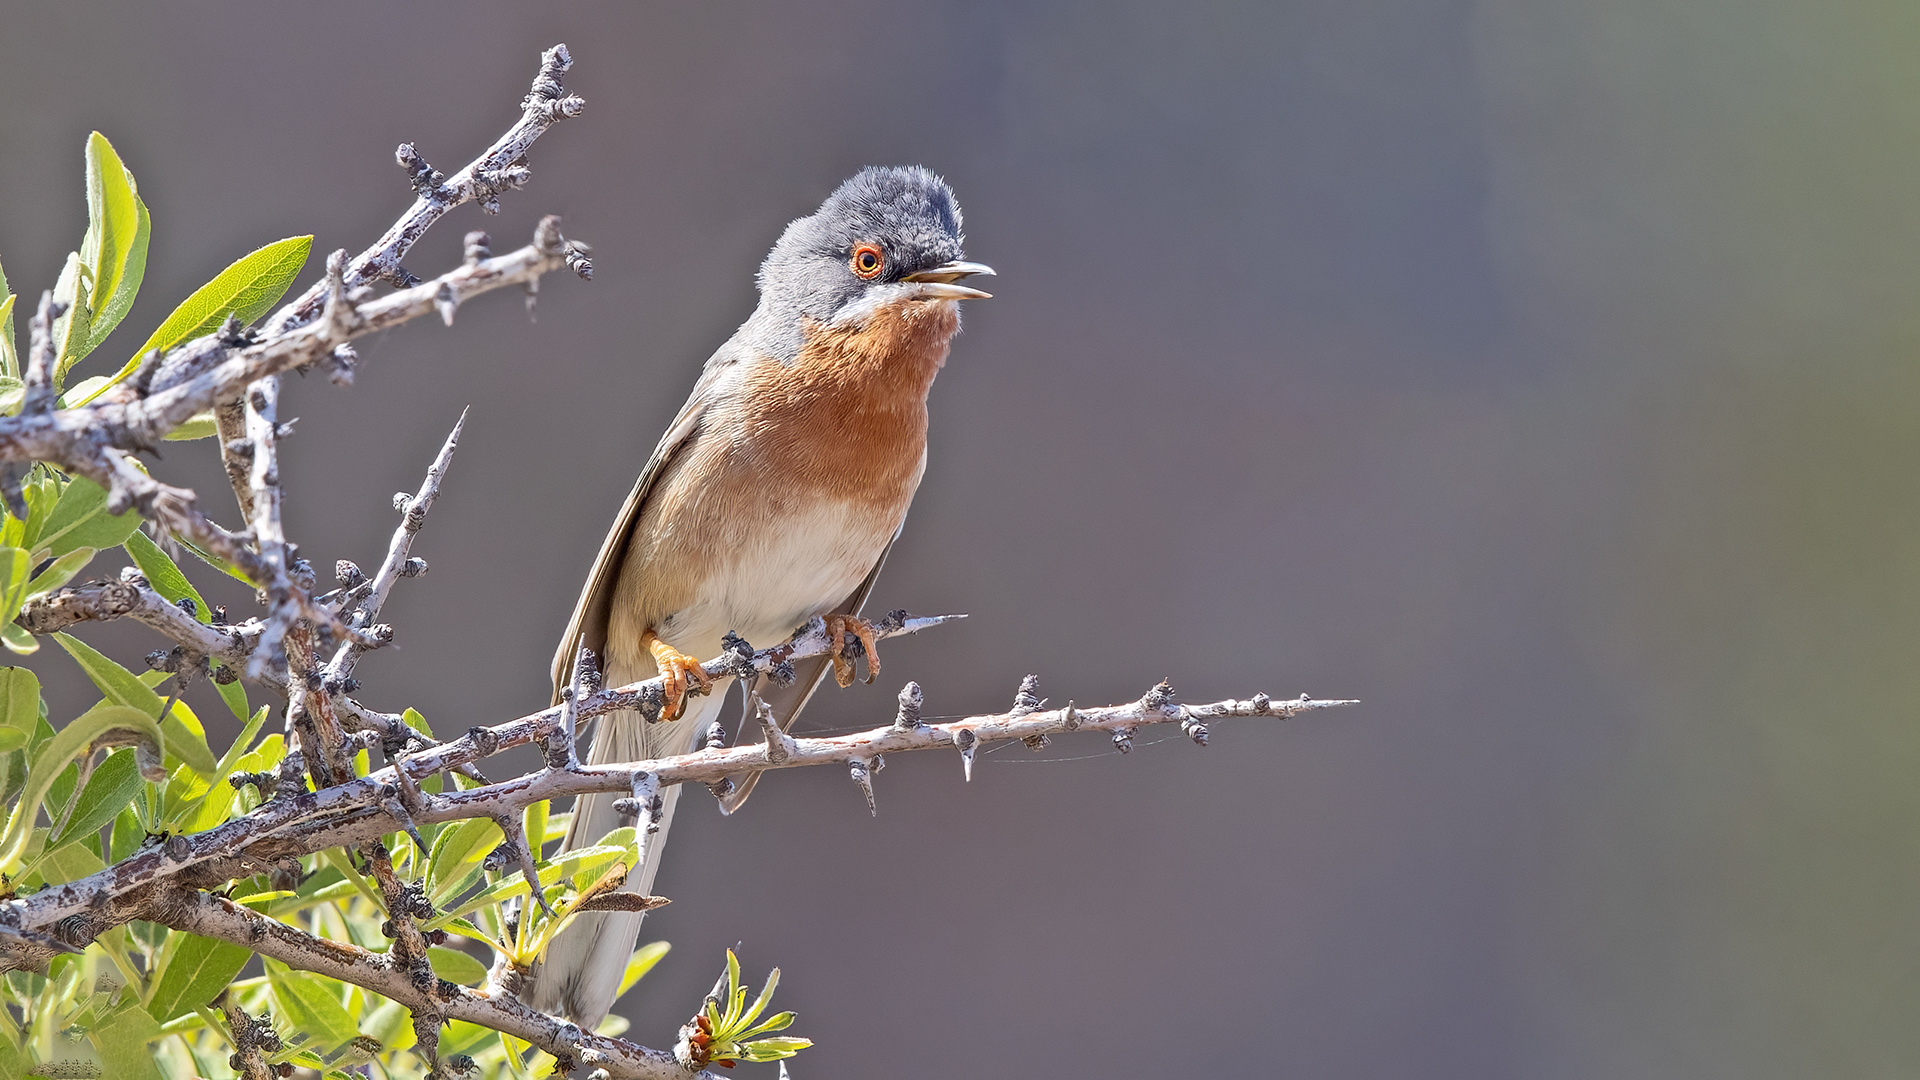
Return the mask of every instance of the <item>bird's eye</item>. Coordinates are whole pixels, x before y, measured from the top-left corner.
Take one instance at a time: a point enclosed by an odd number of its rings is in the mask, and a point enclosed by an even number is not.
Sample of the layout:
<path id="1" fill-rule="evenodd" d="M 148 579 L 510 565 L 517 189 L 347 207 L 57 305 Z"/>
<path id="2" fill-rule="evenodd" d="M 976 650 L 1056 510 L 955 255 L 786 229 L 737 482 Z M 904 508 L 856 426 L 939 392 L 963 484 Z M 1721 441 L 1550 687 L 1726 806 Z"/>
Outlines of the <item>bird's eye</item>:
<path id="1" fill-rule="evenodd" d="M 870 244 L 861 244 L 854 249 L 851 261 L 852 271 L 861 279 L 873 279 L 884 269 L 884 255 L 877 246 Z"/>

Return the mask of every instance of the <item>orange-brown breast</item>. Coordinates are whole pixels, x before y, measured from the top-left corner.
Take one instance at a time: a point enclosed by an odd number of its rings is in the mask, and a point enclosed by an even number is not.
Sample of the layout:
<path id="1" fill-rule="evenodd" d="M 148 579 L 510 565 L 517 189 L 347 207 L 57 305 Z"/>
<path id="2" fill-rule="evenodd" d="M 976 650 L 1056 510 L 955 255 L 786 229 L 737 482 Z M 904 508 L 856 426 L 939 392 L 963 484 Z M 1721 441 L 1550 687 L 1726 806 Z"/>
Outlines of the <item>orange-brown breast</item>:
<path id="1" fill-rule="evenodd" d="M 716 592 L 708 580 L 718 574 L 753 575 L 743 558 L 769 564 L 789 555 L 835 564 L 803 567 L 797 576 L 817 580 L 822 595 L 804 601 L 824 611 L 839 603 L 869 571 L 903 518 L 923 470 L 927 423 L 926 398 L 959 324 L 955 303 L 912 301 L 880 309 L 858 326 L 810 324 L 794 364 L 756 359 L 706 406 L 698 431 L 661 476 L 641 514 L 615 594 L 608 647 L 619 650 L 625 639 L 652 628 L 672 640 L 660 621 L 709 601 Z M 738 628 L 751 612 L 731 610 L 697 619 L 699 638 Z M 835 536 L 794 536 L 799 529 L 829 530 Z M 792 596 L 768 602 L 790 607 Z"/>

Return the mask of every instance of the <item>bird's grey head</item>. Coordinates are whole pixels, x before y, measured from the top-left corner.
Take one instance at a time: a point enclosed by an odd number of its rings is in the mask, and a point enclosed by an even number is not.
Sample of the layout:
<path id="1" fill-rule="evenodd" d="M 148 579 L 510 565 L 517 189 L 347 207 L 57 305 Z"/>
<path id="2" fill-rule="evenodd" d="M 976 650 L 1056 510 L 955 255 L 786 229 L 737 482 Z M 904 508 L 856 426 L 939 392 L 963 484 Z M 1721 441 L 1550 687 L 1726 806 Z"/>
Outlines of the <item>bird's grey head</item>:
<path id="1" fill-rule="evenodd" d="M 895 301 L 981 299 L 989 294 L 954 283 L 975 274 L 993 274 L 989 267 L 963 261 L 962 210 L 946 182 L 925 167 L 867 167 L 841 185 L 814 214 L 790 222 L 759 270 L 760 305 L 749 325 L 764 348 L 789 360 L 797 353 L 805 320 L 830 323 L 863 318 L 868 313 Z"/>

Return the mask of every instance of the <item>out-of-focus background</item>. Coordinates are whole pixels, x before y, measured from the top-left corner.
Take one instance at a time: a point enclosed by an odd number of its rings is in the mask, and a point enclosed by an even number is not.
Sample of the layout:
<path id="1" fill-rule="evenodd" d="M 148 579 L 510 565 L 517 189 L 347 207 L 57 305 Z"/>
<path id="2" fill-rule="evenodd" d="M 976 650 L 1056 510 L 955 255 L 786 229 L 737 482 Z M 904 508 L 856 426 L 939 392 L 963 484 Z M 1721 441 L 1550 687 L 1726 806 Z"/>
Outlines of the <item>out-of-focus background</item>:
<path id="1" fill-rule="evenodd" d="M 675 902 L 646 925 L 675 949 L 623 1006 L 639 1040 L 666 1045 L 737 939 L 751 975 L 777 963 L 811 1049 L 795 1077 L 1241 1075 L 1508 1078 L 1910 1076 L 1920 1069 L 1920 661 L 1920 7 L 1883 3 L 1314 0 L 1295 4 L 325 5 L 10 4 L 0 22 L 0 256 L 17 291 L 38 294 L 83 231 L 82 140 L 95 127 L 115 140 L 154 216 L 142 299 L 95 365 L 117 362 L 181 296 L 247 249 L 309 230 L 319 252 L 368 244 L 410 198 L 391 151 L 405 139 L 449 172 L 510 124 L 541 47 L 568 41 L 588 111 L 536 145 L 533 184 L 493 219 L 462 209 L 407 260 L 421 274 L 451 266 L 470 227 L 516 245 L 546 211 L 596 248 L 596 280 L 549 279 L 534 324 L 508 294 L 367 343 L 356 388 L 294 382 L 283 410 L 303 416 L 287 454 L 290 530 L 317 564 L 376 560 L 393 523 L 389 495 L 412 487 L 461 406 L 474 406 L 450 483 L 417 549 L 433 566 L 389 606 L 404 648 L 367 658 L 361 698 L 456 731 L 544 705 L 548 656 L 606 523 L 703 360 L 753 305 L 752 272 L 779 230 L 864 163 L 925 163 L 950 177 L 966 209 L 970 255 L 999 268 L 934 391 L 932 464 L 874 606 L 972 613 L 965 625 L 888 646 L 885 685 L 821 694 L 802 725 L 820 731 L 883 722 L 909 676 L 939 714 L 1004 708 L 1028 671 L 1055 700 L 1126 701 L 1167 675 L 1187 701 L 1264 691 L 1364 698 L 1363 706 L 1298 721 L 1219 723 L 1206 750 L 1154 733 L 1124 759 L 1096 735 L 984 756 L 969 786 L 952 755 L 906 755 L 879 777 L 877 821 L 839 769 L 775 775 L 738 818 L 686 805 L 658 884 Z M 223 503 L 210 443 L 171 447 L 160 470 Z M 71 703 L 90 696 L 56 649 L 29 661 Z M 117 627 L 92 636 L 134 661 L 153 639 Z"/>

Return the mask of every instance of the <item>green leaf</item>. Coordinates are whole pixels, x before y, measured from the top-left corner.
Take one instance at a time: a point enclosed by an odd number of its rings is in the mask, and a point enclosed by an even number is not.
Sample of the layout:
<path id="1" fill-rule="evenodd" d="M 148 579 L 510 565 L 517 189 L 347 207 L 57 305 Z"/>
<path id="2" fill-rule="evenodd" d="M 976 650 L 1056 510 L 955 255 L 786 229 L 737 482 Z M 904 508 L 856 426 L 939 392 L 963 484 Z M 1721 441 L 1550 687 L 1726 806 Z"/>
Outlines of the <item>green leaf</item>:
<path id="1" fill-rule="evenodd" d="M 639 948 L 630 959 L 624 972 L 616 994 L 616 1000 L 627 992 L 656 965 L 670 950 L 670 943 L 663 941 L 655 941 Z"/>
<path id="2" fill-rule="evenodd" d="M 24 655 L 36 652 L 39 647 L 38 639 L 14 622 L 0 623 L 0 639 L 10 651 Z"/>
<path id="3" fill-rule="evenodd" d="M 165 441 L 193 441 L 213 437 L 218 431 L 217 423 L 209 410 L 195 415 L 169 431 L 163 437 Z"/>
<path id="4" fill-rule="evenodd" d="M 162 1080 L 149 1044 L 160 1036 L 159 1023 L 145 1010 L 137 1006 L 122 1009 L 92 1031 L 89 1037 L 100 1056 L 104 1075 L 120 1080 Z"/>
<path id="5" fill-rule="evenodd" d="M 0 1076 L 9 1077 L 21 1076 L 35 1064 L 14 1042 L 6 1026 L 0 1026 Z"/>
<path id="6" fill-rule="evenodd" d="M 399 1002 L 384 998 L 362 1020 L 361 1029 L 364 1034 L 375 1039 L 388 1051 L 408 1049 L 416 1043 L 410 1012 Z"/>
<path id="7" fill-rule="evenodd" d="M 8 667 L 0 669 L 0 728 L 16 731 L 30 739 L 39 721 L 41 688 L 35 673 L 25 668 Z"/>
<path id="8" fill-rule="evenodd" d="M 32 560 L 29 552 L 22 548 L 0 548 L 0 618 L 10 622 L 16 616 L 25 597 Z"/>
<path id="9" fill-rule="evenodd" d="M 741 1060 L 752 1062 L 766 1062 L 794 1056 L 799 1051 L 813 1046 L 811 1039 L 801 1038 L 767 1038 L 743 1044 Z"/>
<path id="10" fill-rule="evenodd" d="M 450 933 L 488 944 L 494 948 L 496 952 L 506 952 L 507 948 L 492 935 L 463 918 L 456 918 L 448 921 L 443 928 Z"/>
<path id="11" fill-rule="evenodd" d="M 437 906 L 456 893 L 458 885 L 505 837 L 496 823 L 486 818 L 468 818 L 444 829 L 435 837 L 430 856 L 431 868 L 428 877 L 430 896 Z"/>
<path id="12" fill-rule="evenodd" d="M 162 729 L 149 714 L 121 705 L 101 704 L 72 721 L 38 749 L 21 796 L 15 804 L 0 847 L 0 872 L 11 874 L 20 864 L 33 831 L 33 824 L 42 800 L 61 771 L 98 739 L 113 731 L 126 730 L 137 732 L 151 743 L 157 758 L 163 747 Z"/>
<path id="13" fill-rule="evenodd" d="M 729 949 L 727 953 L 727 972 L 730 991 L 726 1013 L 729 1020 L 736 1016 L 744 997 L 744 988 L 741 984 L 739 963 L 733 950 Z"/>
<path id="14" fill-rule="evenodd" d="M 76 476 L 68 483 L 48 517 L 36 542 L 39 549 L 48 549 L 52 555 L 59 556 L 80 547 L 91 547 L 97 551 L 121 545 L 140 525 L 140 515 L 128 512 L 117 516 L 108 513 L 106 508 L 108 493 L 90 480 Z"/>
<path id="15" fill-rule="evenodd" d="M 28 518 L 24 524 L 17 545 L 32 551 L 39 550 L 39 538 L 60 494 L 60 484 L 50 475 L 34 476 L 30 475 L 30 479 L 22 486 L 29 508 Z M 36 471 L 44 474 L 49 471 L 43 466 Z M 11 516 L 6 514 L 6 520 L 11 520 Z"/>
<path id="16" fill-rule="evenodd" d="M 88 304 L 88 292 L 91 280 L 91 270 L 85 265 L 79 252 L 70 252 L 53 289 L 53 298 L 56 303 L 65 305 L 63 313 L 55 319 L 51 334 L 57 357 L 64 358 L 69 352 L 82 346 L 87 336 Z M 56 370 L 64 373 L 65 364 Z M 56 377 L 55 386 L 61 385 L 60 379 Z"/>
<path id="17" fill-rule="evenodd" d="M 202 597 L 173 561 L 144 533 L 136 532 L 128 537 L 125 543 L 126 550 L 154 590 L 171 602 L 177 604 L 182 598 L 191 598 L 195 604 L 195 617 L 203 623 L 211 623 L 211 610 Z"/>
<path id="18" fill-rule="evenodd" d="M 129 856 L 146 840 L 146 832 L 133 805 L 122 808 L 116 816 L 110 840 L 109 861 L 116 863 Z"/>
<path id="19" fill-rule="evenodd" d="M 523 830 L 532 848 L 532 854 L 537 861 L 542 855 L 542 849 L 547 829 L 547 821 L 550 808 L 550 800 L 541 800 L 528 804 L 523 813 Z"/>
<path id="20" fill-rule="evenodd" d="M 761 991 L 752 1005 L 736 1022 L 741 1026 L 750 1028 L 767 1006 L 779 982 L 780 969 L 776 967 L 771 970 Z"/>
<path id="21" fill-rule="evenodd" d="M 209 1004 L 236 978 L 252 954 L 243 946 L 177 932 L 174 936 L 179 942 L 149 993 L 147 1007 L 153 1017 L 163 1023 L 191 1012 L 197 1007 Z"/>
<path id="22" fill-rule="evenodd" d="M 58 884 L 74 881 L 105 869 L 102 858 L 83 842 L 77 841 L 54 848 L 39 858 L 34 869 L 43 880 L 50 884 Z"/>
<path id="23" fill-rule="evenodd" d="M 28 583 L 25 595 L 31 597 L 63 586 L 91 561 L 97 551 L 89 547 L 79 547 L 61 556 Z"/>
<path id="24" fill-rule="evenodd" d="M 4 270 L 0 267 L 0 375 L 18 382 L 21 372 L 15 347 L 12 316 L 15 298 L 9 287 Z M 0 1032 L 5 1028 L 0 1025 Z"/>
<path id="25" fill-rule="evenodd" d="M 49 842 L 49 847 L 58 847 L 70 840 L 95 833 L 113 819 L 122 807 L 129 805 L 143 781 L 131 750 L 123 749 L 113 753 L 96 769 L 79 795 L 66 824 Z"/>
<path id="26" fill-rule="evenodd" d="M 332 991 L 328 982 L 311 973 L 289 969 L 285 965 L 269 960 L 266 964 L 270 984 L 281 1015 L 285 1017 L 297 1031 L 309 1035 L 329 1051 L 360 1034 L 352 1017 Z"/>
<path id="27" fill-rule="evenodd" d="M 196 618 L 203 623 L 211 623 L 212 609 L 169 556 L 142 532 L 136 530 L 127 537 L 124 548 L 155 591 L 177 605 L 182 598 L 194 600 Z M 244 721 L 249 718 L 250 712 L 246 691 L 239 681 L 224 684 L 214 681 L 214 687 L 235 717 Z"/>
<path id="28" fill-rule="evenodd" d="M 7 292 L 3 272 L 0 272 L 0 295 L 4 295 L 4 299 L 0 299 L 0 375 L 16 384 L 20 382 L 21 371 L 18 360 L 13 327 L 13 313 L 17 296 Z M 11 412 L 11 408 L 3 408 L 0 412 Z"/>
<path id="29" fill-rule="evenodd" d="M 231 774 L 234 768 L 253 746 L 253 738 L 258 735 L 262 724 L 267 723 L 267 705 L 262 705 L 246 722 L 246 726 L 240 729 L 240 738 L 236 738 L 223 754 L 213 769 L 213 775 L 223 779 Z M 227 784 L 228 788 L 232 788 L 232 784 Z"/>
<path id="30" fill-rule="evenodd" d="M 608 843 L 569 851 L 538 869 L 537 876 L 544 890 L 565 878 L 601 870 L 623 856 L 632 858 L 631 847 Z M 461 901 L 451 909 L 443 912 L 421 925 L 424 930 L 438 929 L 453 919 L 506 899 L 527 894 L 530 889 L 521 874 L 510 870 L 481 893 Z M 633 830 L 628 828 L 610 833 L 608 840 L 614 841 L 624 833 L 627 846 L 631 844 Z"/>
<path id="31" fill-rule="evenodd" d="M 271 902 L 267 913 L 276 917 L 282 917 L 319 904 L 350 898 L 361 891 L 353 881 L 341 879 L 309 891 L 305 883 L 295 896 Z"/>
<path id="32" fill-rule="evenodd" d="M 14 621 L 27 594 L 27 576 L 33 560 L 24 548 L 0 548 L 0 625 L 0 638 L 8 648 L 17 653 L 31 653 L 37 651 L 39 644 L 37 639 Z"/>
<path id="33" fill-rule="evenodd" d="M 126 314 L 134 300 L 144 274 L 150 227 L 148 211 L 138 196 L 136 183 L 107 139 L 97 131 L 90 135 L 86 150 L 86 174 L 89 226 L 81 247 L 80 260 L 87 272 L 86 319 L 79 335 L 69 334 L 55 369 L 55 384 L 62 385 L 71 366 L 98 346 Z"/>
<path id="34" fill-rule="evenodd" d="M 487 978 L 488 968 L 478 960 L 463 952 L 443 947 L 429 947 L 429 958 L 437 975 L 446 980 L 465 985 L 478 985 Z"/>
<path id="35" fill-rule="evenodd" d="M 89 400 L 107 387 L 109 381 L 107 377 L 96 375 L 82 379 L 62 391 L 57 400 L 59 408 L 71 407 L 74 402 L 83 399 Z"/>
<path id="36" fill-rule="evenodd" d="M 226 561 L 212 554 L 183 537 L 175 536 L 174 540 L 184 549 L 208 565 L 247 585 L 251 588 L 257 588 L 254 582 L 245 573 Z"/>
<path id="37" fill-rule="evenodd" d="M 429 738 L 433 737 L 432 732 L 423 715 L 413 708 L 407 707 L 402 714 L 403 721 L 421 734 Z"/>
<path id="38" fill-rule="evenodd" d="M 782 1030 L 792 1025 L 797 1014 L 789 1010 L 775 1015 L 759 1025 L 748 1030 L 736 1037 L 742 1041 L 767 1032 Z"/>
<path id="39" fill-rule="evenodd" d="M 158 716 L 165 701 L 126 669 L 70 635 L 58 633 L 53 637 L 79 663 L 83 670 L 110 702 L 132 708 L 148 717 Z M 216 761 L 207 744 L 202 726 L 190 708 L 183 702 L 177 701 L 160 726 L 166 733 L 166 750 L 211 781 L 223 780 L 214 773 Z"/>
<path id="40" fill-rule="evenodd" d="M 269 244 L 238 259 L 179 304 L 107 384 L 118 383 L 135 372 L 145 354 L 157 349 L 163 352 L 218 329 L 230 312 L 244 325 L 253 323 L 273 307 L 289 288 L 309 257 L 312 235 L 292 237 Z M 84 404 L 100 391 L 75 403 Z"/>

